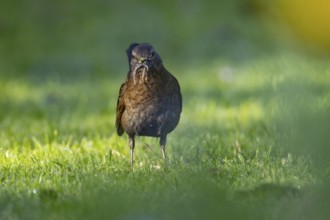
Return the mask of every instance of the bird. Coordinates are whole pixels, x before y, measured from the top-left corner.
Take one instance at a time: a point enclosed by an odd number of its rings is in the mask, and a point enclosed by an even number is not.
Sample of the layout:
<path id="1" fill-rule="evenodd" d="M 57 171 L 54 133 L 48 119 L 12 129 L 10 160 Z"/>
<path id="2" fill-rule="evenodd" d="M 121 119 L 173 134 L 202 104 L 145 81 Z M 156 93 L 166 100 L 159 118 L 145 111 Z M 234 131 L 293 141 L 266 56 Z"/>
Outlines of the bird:
<path id="1" fill-rule="evenodd" d="M 168 134 L 175 129 L 179 122 L 182 109 L 182 96 L 180 86 L 178 81 L 164 66 L 161 57 L 151 44 L 147 43 L 132 43 L 126 51 L 129 65 L 129 70 L 125 82 L 121 84 L 117 101 L 115 126 L 118 135 L 122 136 L 125 131 L 128 136 L 130 151 L 130 170 L 133 171 L 133 167 L 135 140 L 135 136 L 146 136 L 159 138 L 159 143 L 162 155 L 164 161 L 166 161 L 165 147 Z"/>

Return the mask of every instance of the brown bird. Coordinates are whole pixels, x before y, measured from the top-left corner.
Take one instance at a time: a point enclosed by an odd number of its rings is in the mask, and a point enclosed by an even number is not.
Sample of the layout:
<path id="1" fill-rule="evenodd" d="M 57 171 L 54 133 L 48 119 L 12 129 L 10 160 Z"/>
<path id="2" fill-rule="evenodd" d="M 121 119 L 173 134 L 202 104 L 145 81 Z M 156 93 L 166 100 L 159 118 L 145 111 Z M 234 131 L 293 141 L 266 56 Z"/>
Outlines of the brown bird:
<path id="1" fill-rule="evenodd" d="M 135 136 L 142 136 L 159 137 L 162 154 L 164 160 L 166 159 L 165 150 L 166 140 L 167 134 L 174 130 L 179 121 L 182 108 L 182 98 L 179 84 L 176 78 L 169 72 L 164 67 L 160 56 L 150 44 L 146 43 L 138 44 L 133 42 L 126 51 L 128 58 L 130 68 L 127 76 L 127 80 L 121 85 L 117 102 L 116 117 L 116 127 L 117 133 L 120 137 L 125 131 L 128 135 L 130 150 L 130 157 L 131 171 L 133 168 L 133 164 L 135 141 Z"/>

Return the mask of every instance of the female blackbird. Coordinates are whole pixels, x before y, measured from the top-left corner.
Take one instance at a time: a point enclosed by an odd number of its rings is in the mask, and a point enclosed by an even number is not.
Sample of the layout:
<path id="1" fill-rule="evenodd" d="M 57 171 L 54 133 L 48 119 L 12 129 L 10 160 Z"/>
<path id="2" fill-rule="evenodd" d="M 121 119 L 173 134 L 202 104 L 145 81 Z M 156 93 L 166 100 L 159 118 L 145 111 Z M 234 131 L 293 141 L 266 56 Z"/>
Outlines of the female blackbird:
<path id="1" fill-rule="evenodd" d="M 147 43 L 138 44 L 134 43 L 126 50 L 128 58 L 130 69 L 127 76 L 127 80 L 121 85 L 117 102 L 116 117 L 116 129 L 119 136 L 126 132 L 129 138 L 131 171 L 133 168 L 133 162 L 135 142 L 135 136 L 142 136 L 159 137 L 162 154 L 164 160 L 166 159 L 165 152 L 165 147 L 167 134 L 171 132 L 177 125 L 179 121 L 182 108 L 182 98 L 179 84 L 175 77 L 166 70 L 159 55 L 151 45 Z"/>

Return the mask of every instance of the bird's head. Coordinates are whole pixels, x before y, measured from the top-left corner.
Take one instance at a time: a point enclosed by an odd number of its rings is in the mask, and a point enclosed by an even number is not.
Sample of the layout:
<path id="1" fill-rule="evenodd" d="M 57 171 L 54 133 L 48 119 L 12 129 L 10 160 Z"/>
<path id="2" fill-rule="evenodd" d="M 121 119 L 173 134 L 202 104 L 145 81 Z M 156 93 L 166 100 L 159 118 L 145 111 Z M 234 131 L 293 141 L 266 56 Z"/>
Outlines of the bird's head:
<path id="1" fill-rule="evenodd" d="M 138 44 L 133 48 L 131 50 L 130 68 L 133 76 L 134 81 L 136 76 L 140 72 L 144 74 L 142 75 L 161 71 L 162 65 L 162 61 L 159 55 L 151 45 L 147 43 L 141 43 L 143 44 Z"/>

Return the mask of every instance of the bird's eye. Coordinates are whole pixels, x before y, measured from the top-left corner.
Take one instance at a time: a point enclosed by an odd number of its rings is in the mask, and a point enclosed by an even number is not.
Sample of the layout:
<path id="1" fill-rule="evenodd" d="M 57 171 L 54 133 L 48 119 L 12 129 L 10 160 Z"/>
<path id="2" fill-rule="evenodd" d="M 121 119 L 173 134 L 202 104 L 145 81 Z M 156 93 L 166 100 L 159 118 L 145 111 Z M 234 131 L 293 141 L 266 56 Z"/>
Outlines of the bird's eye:
<path id="1" fill-rule="evenodd" d="M 155 55 L 155 52 L 151 52 L 149 56 L 149 59 L 153 59 Z"/>
<path id="2" fill-rule="evenodd" d="M 132 58 L 135 60 L 138 58 L 136 56 L 132 54 Z"/>

